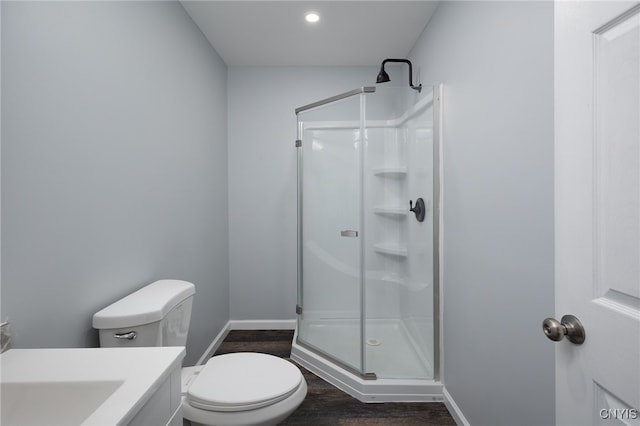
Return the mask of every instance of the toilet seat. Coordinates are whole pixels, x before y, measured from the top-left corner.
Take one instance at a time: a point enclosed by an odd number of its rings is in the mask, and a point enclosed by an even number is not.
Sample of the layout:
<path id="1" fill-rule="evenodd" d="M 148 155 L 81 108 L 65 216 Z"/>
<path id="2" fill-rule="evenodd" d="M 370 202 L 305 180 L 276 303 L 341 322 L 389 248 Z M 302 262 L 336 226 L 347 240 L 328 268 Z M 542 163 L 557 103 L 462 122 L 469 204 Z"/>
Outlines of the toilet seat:
<path id="1" fill-rule="evenodd" d="M 191 406 L 204 410 L 222 412 L 235 412 L 253 410 L 275 404 L 290 397 L 299 389 L 304 379 L 299 369 L 291 363 L 281 358 L 270 355 L 258 353 L 234 353 L 211 357 L 204 367 L 185 383 L 186 391 L 186 400 Z"/>

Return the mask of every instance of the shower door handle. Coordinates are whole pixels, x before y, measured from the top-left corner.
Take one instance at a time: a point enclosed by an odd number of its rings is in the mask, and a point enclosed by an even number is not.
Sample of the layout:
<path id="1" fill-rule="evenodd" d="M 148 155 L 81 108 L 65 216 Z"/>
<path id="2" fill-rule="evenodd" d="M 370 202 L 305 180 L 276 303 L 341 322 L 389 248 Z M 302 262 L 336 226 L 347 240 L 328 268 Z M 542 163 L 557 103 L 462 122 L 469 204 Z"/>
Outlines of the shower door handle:
<path id="1" fill-rule="evenodd" d="M 358 231 L 352 230 L 342 230 L 341 232 L 340 230 L 340 235 L 343 237 L 358 237 Z"/>

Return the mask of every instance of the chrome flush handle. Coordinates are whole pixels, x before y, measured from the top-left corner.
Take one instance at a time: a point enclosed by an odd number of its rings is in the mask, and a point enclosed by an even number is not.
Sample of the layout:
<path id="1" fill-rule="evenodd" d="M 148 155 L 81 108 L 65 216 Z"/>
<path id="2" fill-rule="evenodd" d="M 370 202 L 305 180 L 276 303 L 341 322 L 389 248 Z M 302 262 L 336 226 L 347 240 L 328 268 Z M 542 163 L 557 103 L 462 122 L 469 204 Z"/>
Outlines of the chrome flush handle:
<path id="1" fill-rule="evenodd" d="M 131 332 L 123 333 L 115 333 L 113 337 L 117 339 L 132 340 L 136 339 L 137 335 L 138 334 L 134 331 L 129 331 Z"/>

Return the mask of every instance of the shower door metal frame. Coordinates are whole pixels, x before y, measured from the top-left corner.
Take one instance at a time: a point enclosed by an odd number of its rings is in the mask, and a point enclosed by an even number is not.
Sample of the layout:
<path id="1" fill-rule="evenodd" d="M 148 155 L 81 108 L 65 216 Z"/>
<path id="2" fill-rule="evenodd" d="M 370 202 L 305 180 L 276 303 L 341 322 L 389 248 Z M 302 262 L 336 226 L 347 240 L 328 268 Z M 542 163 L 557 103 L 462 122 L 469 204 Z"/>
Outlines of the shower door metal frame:
<path id="1" fill-rule="evenodd" d="M 440 260 L 441 184 L 440 174 L 441 154 L 440 146 L 441 128 L 441 103 L 442 85 L 436 85 L 432 87 L 433 105 L 433 213 L 433 345 L 433 382 L 439 382 L 440 376 L 441 343 L 440 294 Z M 297 324 L 303 312 L 303 260 L 302 256 L 303 226 L 303 200 L 301 167 L 303 159 L 302 144 L 303 125 L 298 121 L 295 146 L 298 150 L 297 157 L 297 256 L 297 303 L 296 308 Z M 361 352 L 361 372 L 328 354 L 323 350 L 301 340 L 297 337 L 295 343 L 314 352 L 321 354 L 331 362 L 365 380 L 377 380 L 376 373 L 366 373 L 366 355 L 364 338 L 366 325 L 365 310 L 366 305 L 365 286 L 364 244 L 360 243 L 360 252 L 361 336 L 360 348 Z M 366 86 L 296 108 L 295 112 L 297 117 L 299 113 L 357 95 L 376 92 L 376 87 Z M 364 97 L 361 98 L 360 124 L 362 140 L 361 159 L 364 155 Z M 364 173 L 361 166 L 360 175 L 360 205 L 363 206 L 364 188 Z M 361 207 L 360 212 L 362 226 L 364 213 Z M 360 230 L 360 235 L 364 237 L 364 231 Z"/>
<path id="2" fill-rule="evenodd" d="M 359 249 L 360 289 L 360 371 L 332 356 L 322 349 L 303 341 L 298 338 L 297 343 L 306 348 L 321 354 L 333 363 L 365 380 L 377 380 L 376 373 L 366 372 L 366 355 L 365 351 L 366 321 L 363 321 L 366 301 L 365 297 L 364 248 L 363 239 L 365 233 L 361 231 L 356 233 L 360 239 Z M 303 160 L 302 139 L 303 129 L 301 123 L 298 122 L 297 131 L 297 137 L 295 145 L 298 150 L 297 176 L 298 194 L 298 222 L 297 226 L 298 234 L 297 248 L 298 280 L 297 285 L 298 293 L 296 311 L 298 317 L 303 314 L 303 264 L 302 251 L 303 229 L 303 200 L 301 164 Z M 294 109 L 297 117 L 299 113 L 355 96 L 375 92 L 376 88 L 372 86 L 365 86 Z M 364 156 L 364 146 L 365 134 L 363 130 L 364 126 L 364 97 L 360 97 L 360 106 L 359 127 L 361 138 L 360 158 L 361 164 Z M 359 218 L 361 227 L 364 223 L 363 216 L 364 178 L 362 165 L 359 172 L 359 179 L 360 205 Z"/>
<path id="3" fill-rule="evenodd" d="M 373 86 L 365 86 L 346 92 L 342 93 L 338 95 L 331 97 L 303 106 L 296 108 L 295 111 L 296 115 L 301 112 L 321 106 L 350 97 L 356 95 L 363 93 L 372 93 L 376 91 L 376 88 Z M 300 138 L 300 134 L 298 134 L 298 138 Z"/>
<path id="4" fill-rule="evenodd" d="M 433 237 L 433 318 L 434 322 L 433 337 L 434 344 L 433 351 L 433 381 L 440 381 L 441 339 L 441 300 L 440 296 L 441 284 L 441 242 L 440 225 L 442 220 L 441 213 L 442 196 L 441 191 L 441 143 L 441 127 L 442 123 L 441 108 L 441 100 L 443 88 L 442 84 L 433 86 L 433 155 Z"/>

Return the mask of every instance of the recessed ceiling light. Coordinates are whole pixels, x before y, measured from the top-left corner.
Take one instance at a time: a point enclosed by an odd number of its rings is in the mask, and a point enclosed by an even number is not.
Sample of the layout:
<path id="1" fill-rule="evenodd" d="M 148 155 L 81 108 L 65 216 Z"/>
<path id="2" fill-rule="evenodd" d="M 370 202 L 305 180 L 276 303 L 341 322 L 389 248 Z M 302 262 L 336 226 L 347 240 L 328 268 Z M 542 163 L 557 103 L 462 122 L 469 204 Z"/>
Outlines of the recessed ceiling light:
<path id="1" fill-rule="evenodd" d="M 305 15 L 305 20 L 310 23 L 314 23 L 319 21 L 320 18 L 318 14 L 314 12 L 310 12 Z"/>

